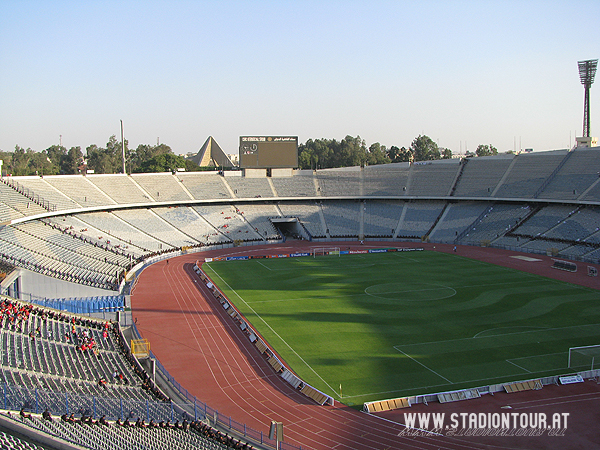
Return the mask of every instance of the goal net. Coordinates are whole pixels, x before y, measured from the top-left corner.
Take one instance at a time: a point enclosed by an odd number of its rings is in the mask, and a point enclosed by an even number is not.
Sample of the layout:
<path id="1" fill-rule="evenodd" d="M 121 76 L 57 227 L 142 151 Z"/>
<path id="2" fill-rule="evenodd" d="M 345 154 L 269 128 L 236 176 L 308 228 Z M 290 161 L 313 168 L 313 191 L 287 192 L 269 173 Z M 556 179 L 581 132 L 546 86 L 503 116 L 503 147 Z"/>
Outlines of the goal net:
<path id="1" fill-rule="evenodd" d="M 600 345 L 590 345 L 592 346 L 573 347 L 569 348 L 568 363 L 568 368 L 580 370 L 591 370 L 600 367 Z"/>
<path id="2" fill-rule="evenodd" d="M 340 248 L 338 247 L 315 247 L 317 248 L 313 248 L 313 257 L 331 255 L 340 256 Z"/>

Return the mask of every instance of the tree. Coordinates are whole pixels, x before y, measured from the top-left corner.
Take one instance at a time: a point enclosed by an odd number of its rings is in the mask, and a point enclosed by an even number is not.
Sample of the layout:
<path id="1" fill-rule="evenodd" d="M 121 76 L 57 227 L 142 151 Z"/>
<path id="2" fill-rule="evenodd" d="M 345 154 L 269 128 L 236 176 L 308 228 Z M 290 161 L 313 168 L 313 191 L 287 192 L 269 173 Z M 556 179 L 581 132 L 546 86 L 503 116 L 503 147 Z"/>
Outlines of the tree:
<path id="1" fill-rule="evenodd" d="M 27 170 L 29 175 L 53 175 L 59 173 L 58 165 L 55 165 L 50 159 L 45 152 L 33 152 L 29 153 L 28 170 Z"/>
<path id="2" fill-rule="evenodd" d="M 390 159 L 387 154 L 387 150 L 385 145 L 382 145 L 378 142 L 372 144 L 368 149 L 367 162 L 369 165 L 384 164 L 389 163 Z"/>
<path id="3" fill-rule="evenodd" d="M 412 157 L 412 153 L 407 149 L 405 147 L 399 148 L 396 146 L 391 146 L 387 153 L 388 158 L 394 163 L 407 162 L 411 161 Z"/>
<path id="4" fill-rule="evenodd" d="M 52 145 L 44 151 L 46 155 L 52 166 L 52 170 L 44 170 L 43 174 L 57 174 L 61 172 L 61 164 L 63 159 L 67 153 L 67 149 L 63 146 L 59 145 Z"/>
<path id="5" fill-rule="evenodd" d="M 196 164 L 186 159 L 182 156 L 176 155 L 172 153 L 166 153 L 157 155 L 143 163 L 137 170 L 137 172 L 151 173 L 176 171 L 179 168 L 184 168 L 188 171 L 197 170 L 200 168 Z"/>
<path id="6" fill-rule="evenodd" d="M 424 136 L 419 135 L 418 137 L 414 139 L 411 145 L 410 149 L 414 157 L 414 161 L 418 161 L 435 160 L 440 159 L 441 155 L 438 146 L 430 137 L 423 135 Z"/>
<path id="7" fill-rule="evenodd" d="M 111 173 L 122 173 L 122 147 L 121 142 L 117 140 L 115 135 L 112 135 L 106 145 L 106 148 L 100 148 L 94 144 L 86 148 L 88 164 L 88 168 L 92 170 L 96 173 L 108 174 Z M 130 160 L 130 152 L 128 148 L 128 141 L 125 139 L 125 154 L 126 160 Z"/>
<path id="8" fill-rule="evenodd" d="M 477 148 L 475 153 L 478 157 L 483 156 L 488 156 L 497 155 L 498 153 L 497 149 L 492 145 L 487 145 L 480 144 Z"/>
<path id="9" fill-rule="evenodd" d="M 81 164 L 83 159 L 83 155 L 79 146 L 75 147 L 72 147 L 62 159 L 61 158 L 60 172 L 64 174 L 75 174 L 79 173 L 79 167 Z"/>
<path id="10" fill-rule="evenodd" d="M 334 167 L 348 167 L 364 165 L 367 161 L 367 150 L 365 141 L 360 138 L 360 136 L 354 137 L 348 135 L 340 142 L 339 151 L 334 153 Z"/>
<path id="11" fill-rule="evenodd" d="M 174 154 L 169 146 L 164 144 L 160 144 L 155 146 L 144 144 L 140 144 L 131 154 L 131 161 L 130 159 L 131 169 L 130 167 L 131 172 L 137 172 L 144 162 L 145 161 L 149 160 L 158 155 L 165 154 Z"/>
<path id="12" fill-rule="evenodd" d="M 339 146 L 338 142 L 334 140 L 324 139 L 318 139 L 314 140 L 310 139 L 304 144 L 300 144 L 298 148 L 299 167 L 302 169 L 313 169 L 335 167 L 333 162 L 334 158 L 334 154 Z"/>
<path id="13" fill-rule="evenodd" d="M 442 150 L 441 148 L 442 159 L 452 159 L 452 152 L 451 150 L 447 148 L 443 148 Z"/>
<path id="14" fill-rule="evenodd" d="M 11 173 L 15 176 L 24 175 L 28 175 L 28 167 L 27 169 L 29 159 L 28 152 L 29 154 L 31 151 L 30 147 L 26 150 L 22 148 L 18 145 L 16 145 L 12 158 Z"/>

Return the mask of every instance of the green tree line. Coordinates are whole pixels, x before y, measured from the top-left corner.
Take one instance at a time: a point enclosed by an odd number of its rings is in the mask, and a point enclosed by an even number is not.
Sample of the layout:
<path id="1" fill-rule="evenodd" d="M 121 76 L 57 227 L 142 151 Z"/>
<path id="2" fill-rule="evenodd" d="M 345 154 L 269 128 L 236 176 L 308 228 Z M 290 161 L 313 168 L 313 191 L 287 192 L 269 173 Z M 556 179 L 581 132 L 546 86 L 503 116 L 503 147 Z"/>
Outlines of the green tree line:
<path id="1" fill-rule="evenodd" d="M 340 141 L 333 139 L 310 139 L 305 143 L 298 146 L 300 169 L 330 168 L 339 167 L 360 166 L 413 161 L 422 161 L 452 158 L 452 151 L 446 148 L 440 148 L 429 136 L 421 135 L 416 137 L 408 148 L 392 146 L 388 149 L 385 145 L 376 142 L 367 147 L 365 141 L 359 137 L 347 136 Z"/>
<path id="2" fill-rule="evenodd" d="M 109 139 L 105 147 L 98 147 L 95 143 L 85 148 L 85 158 L 80 146 L 68 149 L 64 146 L 54 145 L 40 152 L 36 152 L 30 148 L 25 149 L 17 145 L 13 152 L 0 151 L 0 158 L 3 162 L 2 172 L 13 176 L 32 175 L 76 174 L 86 170 L 92 170 L 98 174 L 123 173 L 123 155 L 122 143 L 113 135 Z M 179 155 L 175 155 L 170 147 L 165 144 L 150 145 L 141 144 L 134 150 L 129 150 L 129 143 L 125 139 L 125 149 L 126 169 L 127 173 L 152 172 L 163 172 L 184 168 L 188 171 L 200 170 L 199 166 Z"/>
<path id="3" fill-rule="evenodd" d="M 441 148 L 428 136 L 420 135 L 415 138 L 409 147 L 386 146 L 376 142 L 367 147 L 365 140 L 359 136 L 353 137 L 349 135 L 341 140 L 324 138 L 308 140 L 298 146 L 299 169 L 317 169 L 371 165 L 415 161 L 422 161 L 452 158 L 452 150 L 445 148 Z M 103 148 L 94 144 L 87 147 L 84 153 L 80 147 L 72 147 L 68 150 L 65 146 L 54 145 L 40 152 L 16 146 L 13 152 L 0 151 L 0 160 L 3 160 L 3 173 L 16 176 L 25 175 L 79 174 L 85 169 L 104 174 L 123 172 L 122 143 L 113 134 Z M 171 171 L 181 168 L 191 171 L 204 170 L 196 164 L 179 155 L 175 155 L 170 147 L 165 144 L 150 145 L 141 143 L 135 150 L 129 150 L 129 143 L 125 139 L 126 172 L 130 173 Z M 491 144 L 478 145 L 476 152 L 466 156 L 488 156 L 498 154 L 497 149 Z"/>

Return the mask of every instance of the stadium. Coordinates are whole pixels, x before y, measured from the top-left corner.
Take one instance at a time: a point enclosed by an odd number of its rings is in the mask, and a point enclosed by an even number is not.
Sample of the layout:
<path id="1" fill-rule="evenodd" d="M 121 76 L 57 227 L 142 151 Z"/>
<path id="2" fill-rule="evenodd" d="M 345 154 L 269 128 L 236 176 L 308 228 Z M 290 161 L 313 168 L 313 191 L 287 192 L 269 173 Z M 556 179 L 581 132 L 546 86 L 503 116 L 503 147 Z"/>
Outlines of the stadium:
<path id="1" fill-rule="evenodd" d="M 533 397 L 541 409 L 560 397 L 574 407 L 569 428 L 589 448 L 596 441 L 587 431 L 598 397 L 595 362 L 598 351 L 597 269 L 600 256 L 600 160 L 596 147 L 565 150 L 321 170 L 241 171 L 115 175 L 3 177 L 0 184 L 0 242 L 3 273 L 2 371 L 5 439 L 34 447 L 33 441 L 50 448 L 398 448 L 498 448 L 508 442 L 425 433 L 418 437 L 402 436 L 406 411 L 488 411 Z M 75 421 L 138 421 L 138 427 L 95 427 L 59 420 L 60 415 L 74 415 Z M 564 441 L 549 439 L 509 444 L 522 448 L 537 442 L 566 449 Z M 51 423 L 41 417 L 46 409 L 55 417 Z M 148 429 L 150 421 L 170 425 Z M 340 293 L 355 283 L 357 291 Z"/>

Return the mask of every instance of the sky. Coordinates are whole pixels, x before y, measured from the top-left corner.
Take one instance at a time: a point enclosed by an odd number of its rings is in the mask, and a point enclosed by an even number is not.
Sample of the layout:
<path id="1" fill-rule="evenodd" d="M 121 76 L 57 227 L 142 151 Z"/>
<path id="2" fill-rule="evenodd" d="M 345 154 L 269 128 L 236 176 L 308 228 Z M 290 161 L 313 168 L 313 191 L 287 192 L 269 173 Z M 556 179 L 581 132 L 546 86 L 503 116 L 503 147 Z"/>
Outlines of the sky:
<path id="1" fill-rule="evenodd" d="M 579 80 L 577 61 L 600 58 L 600 1 L 542 1 L 453 1 L 309 0 L 199 1 L 0 0 L 0 150 L 11 151 L 17 145 L 39 151 L 61 142 L 66 147 L 105 146 L 111 134 L 120 139 L 120 120 L 130 149 L 142 144 L 167 143 L 177 155 L 198 151 L 208 136 L 213 136 L 227 154 L 238 153 L 239 135 L 297 135 L 300 142 L 321 138 L 342 140 L 348 134 L 387 146 L 407 147 L 422 133 L 456 154 L 474 151 L 479 144 L 493 144 L 500 152 L 527 147 L 537 151 L 567 148 L 582 134 L 584 89 Z M 591 135 L 600 136 L 600 79 L 591 89 Z"/>

